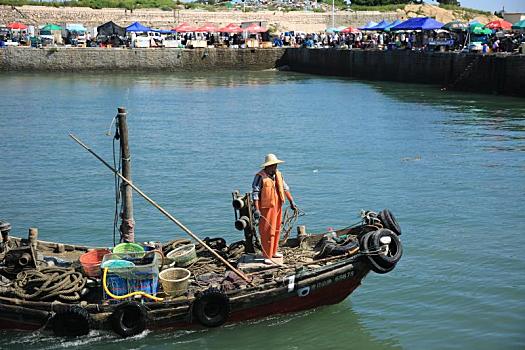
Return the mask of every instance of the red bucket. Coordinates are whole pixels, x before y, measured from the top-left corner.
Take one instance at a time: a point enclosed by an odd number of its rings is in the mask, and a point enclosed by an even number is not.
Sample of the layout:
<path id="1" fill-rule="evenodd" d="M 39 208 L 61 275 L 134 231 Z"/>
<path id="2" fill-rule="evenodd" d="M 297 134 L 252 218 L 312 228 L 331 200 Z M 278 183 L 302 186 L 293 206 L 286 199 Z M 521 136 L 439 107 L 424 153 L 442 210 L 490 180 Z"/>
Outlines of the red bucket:
<path id="1" fill-rule="evenodd" d="M 100 268 L 101 263 L 103 259 L 104 255 L 112 253 L 107 249 L 95 249 L 81 255 L 79 259 L 84 271 L 87 276 L 92 277 L 100 277 L 101 273 Z"/>

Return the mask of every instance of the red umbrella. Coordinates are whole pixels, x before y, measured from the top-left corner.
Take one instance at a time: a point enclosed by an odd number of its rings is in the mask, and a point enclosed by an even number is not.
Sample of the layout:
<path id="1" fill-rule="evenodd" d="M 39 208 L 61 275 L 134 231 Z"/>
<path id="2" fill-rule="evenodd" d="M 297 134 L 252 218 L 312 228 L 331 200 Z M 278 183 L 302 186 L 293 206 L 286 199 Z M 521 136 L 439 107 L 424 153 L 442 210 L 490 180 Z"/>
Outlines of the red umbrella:
<path id="1" fill-rule="evenodd" d="M 218 29 L 219 32 L 232 33 L 240 33 L 244 30 L 242 28 L 238 26 L 233 23 L 231 23 L 226 26 Z"/>
<path id="2" fill-rule="evenodd" d="M 510 30 L 512 26 L 512 23 L 509 22 L 501 19 L 500 20 L 496 20 L 488 23 L 485 27 L 491 29 L 495 29 L 495 30 L 499 29 Z"/>
<path id="3" fill-rule="evenodd" d="M 186 22 L 185 22 L 172 29 L 173 30 L 180 33 L 189 32 L 193 32 L 197 29 L 191 26 Z"/>
<path id="4" fill-rule="evenodd" d="M 14 30 L 20 30 L 27 29 L 27 26 L 21 23 L 17 22 L 14 22 L 7 25 L 7 28 Z"/>
<path id="5" fill-rule="evenodd" d="M 268 29 L 260 26 L 255 23 L 250 24 L 248 27 L 243 30 L 245 30 L 250 33 L 260 33 L 268 31 Z"/>
<path id="6" fill-rule="evenodd" d="M 349 33 L 355 34 L 361 32 L 356 28 L 354 28 L 350 26 L 340 31 L 340 33 L 346 34 Z"/>
<path id="7" fill-rule="evenodd" d="M 196 29 L 195 31 L 198 32 L 207 32 L 212 33 L 217 32 L 217 27 L 214 25 L 210 23 L 207 23 L 202 26 Z"/>

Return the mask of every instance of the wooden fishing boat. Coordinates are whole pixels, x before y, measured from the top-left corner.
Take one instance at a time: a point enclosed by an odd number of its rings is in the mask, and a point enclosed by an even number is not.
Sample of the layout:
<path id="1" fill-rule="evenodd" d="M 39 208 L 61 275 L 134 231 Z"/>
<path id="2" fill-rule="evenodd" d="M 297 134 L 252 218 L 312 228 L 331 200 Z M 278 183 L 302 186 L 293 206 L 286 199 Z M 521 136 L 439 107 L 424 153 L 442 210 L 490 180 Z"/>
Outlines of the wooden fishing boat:
<path id="1" fill-rule="evenodd" d="M 244 240 L 228 244 L 222 237 L 201 240 L 179 221 L 152 200 L 130 181 L 129 165 L 125 159 L 130 160 L 124 111 L 119 109 L 118 134 L 121 141 L 122 173 L 108 164 L 73 135 L 74 140 L 105 164 L 123 183 L 120 187 L 124 200 L 121 229 L 129 229 L 131 218 L 131 189 L 135 191 L 188 234 L 196 243 L 184 238 L 162 244 L 154 242 L 141 244 L 124 243 L 112 248 L 90 247 L 38 240 L 38 229 L 30 229 L 27 239 L 10 236 L 11 224 L 0 221 L 0 329 L 9 329 L 51 332 L 58 336 L 79 336 L 87 334 L 92 330 L 110 330 L 124 337 L 136 335 L 147 329 L 171 328 L 216 327 L 228 323 L 299 311 L 340 302 L 350 295 L 370 271 L 382 274 L 393 270 L 403 253 L 400 237 L 401 230 L 392 213 L 386 209 L 379 212 L 362 211 L 360 223 L 334 231 L 309 234 L 304 226 L 297 226 L 297 237 L 289 237 L 295 221 L 286 218 L 297 218 L 297 212 L 284 218 L 287 224 L 280 247 L 284 257 L 270 262 L 261 259 L 261 249 L 256 237 L 256 225 L 250 193 L 242 195 L 237 191 L 232 194 L 236 229 L 244 231 Z M 117 250 L 122 246 L 139 250 Z"/>
<path id="2" fill-rule="evenodd" d="M 126 301 L 116 302 L 103 298 L 101 281 L 93 279 L 83 286 L 80 299 L 70 302 L 58 298 L 47 301 L 34 301 L 21 299 L 9 288 L 3 287 L 0 296 L 0 329 L 48 330 L 57 335 L 73 336 L 86 334 L 92 329 L 112 330 L 123 336 L 135 335 L 146 329 L 172 328 L 213 327 L 229 322 L 236 322 L 303 310 L 341 302 L 355 290 L 370 270 L 380 273 L 392 271 L 402 254 L 402 247 L 398 236 L 399 228 L 395 223 L 378 220 L 374 223 L 369 219 L 376 214 L 368 211 L 361 224 L 335 231 L 317 234 L 301 234 L 288 240 L 282 248 L 284 255 L 283 264 L 269 266 L 258 263 L 244 263 L 251 283 L 236 277 L 211 259 L 207 251 L 197 248 L 197 262 L 188 267 L 193 277 L 187 292 L 182 296 L 170 298 L 160 290 L 157 296 L 164 296 L 163 301 L 150 301 L 130 298 Z M 78 258 L 90 248 L 83 246 L 37 241 L 38 253 L 45 257 L 42 262 L 58 261 L 69 268 L 79 270 Z M 227 246 L 222 239 L 206 239 L 211 246 L 215 246 L 215 250 L 243 269 L 244 242 L 237 242 Z M 8 244 L 12 247 L 24 247 L 28 240 L 10 237 Z M 162 245 L 164 252 L 170 248 L 187 242 L 181 240 Z M 392 214 L 386 210 L 375 216 L 393 218 Z M 198 264 L 199 259 L 204 260 L 204 264 Z"/>

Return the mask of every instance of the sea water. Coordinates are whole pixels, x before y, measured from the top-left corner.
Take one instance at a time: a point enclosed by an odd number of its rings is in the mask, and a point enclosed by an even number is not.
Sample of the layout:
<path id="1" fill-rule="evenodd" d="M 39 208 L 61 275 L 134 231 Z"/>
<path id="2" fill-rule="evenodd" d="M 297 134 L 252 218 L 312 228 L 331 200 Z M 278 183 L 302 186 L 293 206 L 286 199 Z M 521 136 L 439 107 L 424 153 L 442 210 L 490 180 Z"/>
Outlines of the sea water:
<path id="1" fill-rule="evenodd" d="M 111 333 L 95 331 L 84 337 L 58 341 L 47 334 L 0 332 L 0 349 L 196 349 L 525 349 L 525 228 L 525 99 L 444 91 L 435 86 L 360 81 L 271 71 L 247 72 L 136 74 L 1 74 L 2 102 L 0 109 L 0 217 L 13 225 L 13 235 L 26 236 L 28 227 L 39 227 L 39 239 L 101 246 L 113 245 L 114 179 L 110 171 L 68 137 L 73 132 L 108 162 L 113 163 L 113 137 L 106 135 L 119 106 L 127 108 L 133 182 L 202 238 L 221 236 L 232 242 L 242 239 L 242 234 L 235 230 L 231 191 L 249 192 L 252 180 L 267 153 L 274 153 L 286 163 L 279 165 L 299 207 L 308 214 L 299 220 L 311 233 L 358 223 L 360 210 L 391 209 L 402 227 L 403 258 L 391 273 L 384 275 L 370 274 L 352 296 L 337 305 L 207 330 L 145 332 L 128 340 Z M 136 241 L 165 241 L 186 236 L 183 232 L 135 194 Z"/>

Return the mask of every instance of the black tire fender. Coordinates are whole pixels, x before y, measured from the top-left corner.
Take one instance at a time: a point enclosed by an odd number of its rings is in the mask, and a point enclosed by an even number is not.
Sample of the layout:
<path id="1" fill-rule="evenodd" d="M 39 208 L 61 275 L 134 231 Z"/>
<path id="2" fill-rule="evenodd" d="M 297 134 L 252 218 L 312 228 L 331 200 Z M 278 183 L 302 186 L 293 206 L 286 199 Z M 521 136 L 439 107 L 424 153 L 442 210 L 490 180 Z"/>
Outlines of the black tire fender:
<path id="1" fill-rule="evenodd" d="M 91 331 L 93 321 L 87 310 L 74 304 L 73 306 L 67 306 L 55 312 L 55 313 L 50 320 L 51 325 L 54 335 L 62 337 L 74 337 L 86 335 Z"/>
<path id="2" fill-rule="evenodd" d="M 129 301 L 121 304 L 116 307 L 110 318 L 111 326 L 114 332 L 123 337 L 130 337 L 141 333 L 146 329 L 147 319 L 147 312 L 145 308 L 142 304 L 133 301 Z"/>
<path id="3" fill-rule="evenodd" d="M 217 327 L 225 323 L 229 316 L 230 312 L 230 302 L 227 295 L 216 288 L 210 288 L 198 294 L 192 305 L 192 315 L 201 325 L 208 327 Z"/>
<path id="4" fill-rule="evenodd" d="M 386 209 L 383 209 L 378 215 L 378 216 L 382 223 L 384 228 L 388 229 L 392 231 L 397 235 L 401 235 L 401 228 L 393 214 L 390 210 Z"/>
<path id="5" fill-rule="evenodd" d="M 381 255 L 373 254 L 375 255 L 367 254 L 366 256 L 368 260 L 371 270 L 379 274 L 384 274 L 390 272 L 395 267 L 395 263 L 388 266 L 382 266 L 385 264 L 378 264 L 381 260 L 376 258 Z M 374 231 L 368 233 L 363 236 L 362 241 L 362 246 L 365 252 L 369 252 L 370 249 L 375 250 L 371 243 L 373 236 L 380 230 Z"/>
<path id="6" fill-rule="evenodd" d="M 380 254 L 374 257 L 377 263 L 385 267 L 389 267 L 389 266 L 394 265 L 399 261 L 402 256 L 403 252 L 403 248 L 400 240 L 398 236 L 392 231 L 388 229 L 380 229 L 373 234 L 371 238 L 371 247 L 373 250 L 381 248 L 381 244 L 380 239 L 384 237 L 390 237 L 391 241 L 388 245 L 388 254 Z"/>

